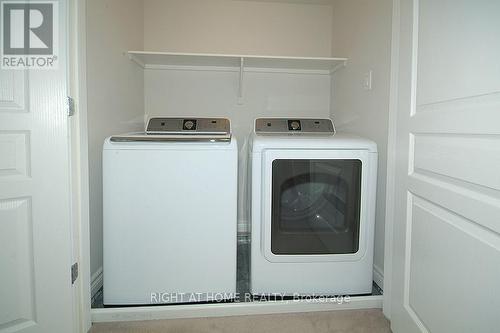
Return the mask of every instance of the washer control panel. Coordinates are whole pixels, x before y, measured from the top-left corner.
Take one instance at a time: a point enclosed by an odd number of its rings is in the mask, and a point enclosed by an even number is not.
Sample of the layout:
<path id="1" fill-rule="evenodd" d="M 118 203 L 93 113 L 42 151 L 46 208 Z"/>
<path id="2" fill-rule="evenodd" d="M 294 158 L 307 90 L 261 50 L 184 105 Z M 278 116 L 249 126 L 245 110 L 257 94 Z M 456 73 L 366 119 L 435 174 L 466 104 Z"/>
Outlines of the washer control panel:
<path id="1" fill-rule="evenodd" d="M 228 119 L 222 118 L 169 118 L 158 117 L 149 119 L 146 131 L 147 134 L 175 134 L 204 135 L 211 134 L 230 135 L 230 123 Z"/>
<path id="2" fill-rule="evenodd" d="M 283 118 L 258 118 L 255 122 L 255 133 L 264 135 L 271 134 L 309 134 L 332 135 L 335 133 L 333 122 L 329 119 L 305 119 L 289 118 L 291 119 Z"/>

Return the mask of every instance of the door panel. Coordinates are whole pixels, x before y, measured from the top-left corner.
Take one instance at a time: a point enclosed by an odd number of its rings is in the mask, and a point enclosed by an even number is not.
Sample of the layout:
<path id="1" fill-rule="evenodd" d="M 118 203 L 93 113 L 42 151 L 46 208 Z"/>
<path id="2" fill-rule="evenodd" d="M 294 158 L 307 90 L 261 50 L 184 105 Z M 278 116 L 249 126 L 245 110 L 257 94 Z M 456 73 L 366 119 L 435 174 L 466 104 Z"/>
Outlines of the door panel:
<path id="1" fill-rule="evenodd" d="M 409 269 L 407 279 L 409 283 L 407 291 L 408 308 L 413 311 L 426 329 L 431 332 L 484 332 L 488 330 L 492 332 L 498 327 L 491 319 L 498 315 L 498 307 L 486 305 L 498 305 L 498 295 L 491 292 L 497 289 L 500 278 L 500 239 L 475 223 L 453 212 L 417 196 L 411 195 L 411 215 L 409 237 L 410 258 L 407 263 Z M 477 330 L 480 326 L 484 330 Z"/>
<path id="2" fill-rule="evenodd" d="M 422 171 L 428 174 L 435 174 L 451 178 L 458 181 L 466 182 L 495 190 L 500 190 L 500 172 L 489 166 L 496 165 L 500 165 L 500 142 L 498 138 L 487 136 L 472 136 L 456 134 L 445 135 L 441 134 L 415 134 L 413 137 L 414 145 L 413 168 L 415 173 Z"/>
<path id="3" fill-rule="evenodd" d="M 1 258 L 0 264 L 2 268 L 2 303 L 9 306 L 2 306 L 2 310 L 1 321 L 3 325 L 16 322 L 17 326 L 28 327 L 36 325 L 35 311 L 34 278 L 34 258 L 32 245 L 33 233 L 33 222 L 31 218 L 31 198 L 24 198 L 20 198 L 0 200 L 0 242 L 2 245 L 2 252 L 8 256 Z"/>
<path id="4" fill-rule="evenodd" d="M 11 177 L 15 176 L 19 178 L 26 178 L 30 176 L 29 171 L 30 164 L 29 137 L 29 132 L 25 131 L 3 131 L 0 134 L 0 153 L 2 157 L 0 161 L 0 177 Z"/>
<path id="5" fill-rule="evenodd" d="M 500 284 L 500 173 L 500 112 L 500 81 L 498 61 L 500 54 L 499 43 L 490 43 L 491 36 L 500 34 L 500 22 L 490 11 L 500 12 L 500 3 L 489 1 L 463 1 L 401 0 L 400 4 L 399 83 L 397 137 L 394 238 L 393 287 L 391 325 L 394 332 L 496 332 L 500 323 Z"/>
<path id="6" fill-rule="evenodd" d="M 4 70 L 0 69 L 0 112 L 26 112 L 26 106 L 28 101 L 27 82 L 27 73 L 23 71 Z"/>
<path id="7" fill-rule="evenodd" d="M 68 122 L 66 108 L 66 65 L 65 38 L 66 28 L 65 1 L 59 1 L 59 69 L 0 70 L 0 286 L 0 332 L 58 332 L 65 333 L 73 331 L 73 305 L 70 267 L 72 262 L 71 245 L 71 230 L 69 192 L 69 165 Z"/>
<path id="8" fill-rule="evenodd" d="M 500 4 L 494 0 L 442 0 L 438 1 L 426 0 L 416 0 L 418 27 L 418 46 L 415 50 L 418 55 L 418 66 L 415 68 L 417 72 L 418 88 L 416 96 L 418 106 L 461 99 L 466 97 L 486 95 L 499 90 L 500 67 L 498 63 L 500 56 L 500 48 L 498 44 L 498 16 Z"/>

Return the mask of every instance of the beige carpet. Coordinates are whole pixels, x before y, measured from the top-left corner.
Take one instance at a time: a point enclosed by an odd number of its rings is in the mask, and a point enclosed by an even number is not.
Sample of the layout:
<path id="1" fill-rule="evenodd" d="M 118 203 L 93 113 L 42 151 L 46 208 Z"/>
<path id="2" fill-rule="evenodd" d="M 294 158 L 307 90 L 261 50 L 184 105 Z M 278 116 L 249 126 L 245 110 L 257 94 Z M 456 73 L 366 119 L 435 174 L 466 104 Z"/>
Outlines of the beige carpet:
<path id="1" fill-rule="evenodd" d="M 91 333 L 113 332 L 128 333 L 134 332 L 143 333 L 158 333 L 162 332 L 183 333 L 211 333 L 216 332 L 239 333 L 299 333 L 307 332 L 322 333 L 326 332 L 343 333 L 390 333 L 390 324 L 379 309 L 370 309 L 368 310 L 346 310 L 338 311 L 269 315 L 236 316 L 228 317 L 161 320 L 106 323 L 97 323 L 92 326 Z"/>

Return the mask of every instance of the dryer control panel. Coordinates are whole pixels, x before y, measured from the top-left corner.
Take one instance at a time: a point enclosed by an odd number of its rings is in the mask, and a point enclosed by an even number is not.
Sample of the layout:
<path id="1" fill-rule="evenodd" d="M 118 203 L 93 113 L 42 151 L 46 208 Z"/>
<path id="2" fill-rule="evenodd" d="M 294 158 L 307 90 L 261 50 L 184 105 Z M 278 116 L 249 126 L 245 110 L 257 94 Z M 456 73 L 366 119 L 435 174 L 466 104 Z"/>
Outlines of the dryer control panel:
<path id="1" fill-rule="evenodd" d="M 264 135 L 271 134 L 299 134 L 297 133 L 308 134 L 333 135 L 335 131 L 333 123 L 330 119 L 320 119 L 282 118 L 258 118 L 255 122 L 255 133 Z"/>
<path id="2" fill-rule="evenodd" d="M 222 118 L 170 118 L 157 117 L 149 119 L 146 131 L 147 134 L 160 134 L 167 135 L 171 134 L 190 135 L 205 135 L 209 134 L 226 135 L 230 135 L 230 123 L 228 119 Z"/>

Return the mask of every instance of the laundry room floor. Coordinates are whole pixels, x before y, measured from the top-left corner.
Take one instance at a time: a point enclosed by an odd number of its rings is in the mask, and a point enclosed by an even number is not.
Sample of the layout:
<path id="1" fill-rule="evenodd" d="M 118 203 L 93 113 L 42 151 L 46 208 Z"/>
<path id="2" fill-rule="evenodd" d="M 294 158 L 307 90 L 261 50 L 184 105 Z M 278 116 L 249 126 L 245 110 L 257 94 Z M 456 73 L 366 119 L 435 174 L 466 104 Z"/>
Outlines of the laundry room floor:
<path id="1" fill-rule="evenodd" d="M 327 333 L 391 333 L 390 325 L 380 309 L 366 309 L 362 310 L 344 310 L 317 312 L 280 314 L 200 318 L 141 321 L 94 323 L 90 333 L 118 332 L 129 333 L 146 333 L 175 332 L 181 333 L 188 332 L 201 333 L 230 332 L 253 333 L 257 332 L 268 333 L 291 333 L 298 332 Z M 243 295 L 249 292 L 249 258 L 250 244 L 247 237 L 240 237 L 238 243 L 238 263 L 237 292 Z M 94 301 L 93 307 L 102 307 L 102 292 Z M 382 294 L 380 289 L 375 283 L 372 294 L 377 295 Z"/>
<path id="2" fill-rule="evenodd" d="M 90 333 L 118 332 L 123 333 L 141 333 L 179 332 L 210 333 L 215 332 L 268 333 L 292 333 L 296 332 L 329 333 L 391 333 L 390 325 L 380 309 L 368 309 L 366 310 L 348 310 L 286 314 L 239 316 L 206 318 L 160 320 L 127 322 L 97 323 L 93 325 Z"/>
<path id="3" fill-rule="evenodd" d="M 247 236 L 239 236 L 238 240 L 237 257 L 237 293 L 241 296 L 239 301 L 248 301 L 250 298 L 243 296 L 249 294 L 250 286 L 249 287 L 250 268 L 250 264 L 249 260 L 250 256 L 250 244 L 249 240 Z M 102 289 L 93 297 L 92 302 L 92 308 L 103 308 L 103 293 Z M 371 295 L 382 295 L 382 290 L 374 282 Z"/>

